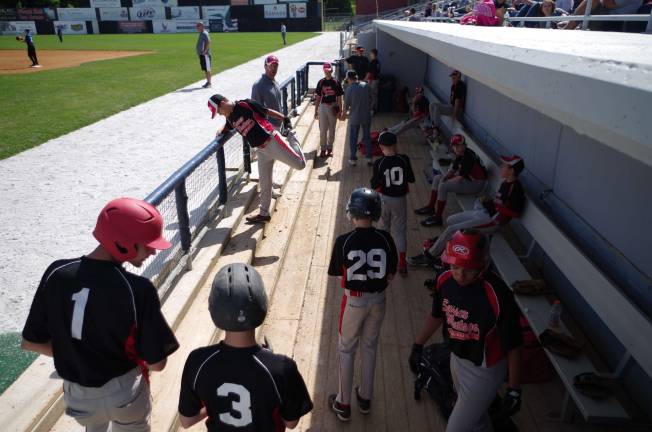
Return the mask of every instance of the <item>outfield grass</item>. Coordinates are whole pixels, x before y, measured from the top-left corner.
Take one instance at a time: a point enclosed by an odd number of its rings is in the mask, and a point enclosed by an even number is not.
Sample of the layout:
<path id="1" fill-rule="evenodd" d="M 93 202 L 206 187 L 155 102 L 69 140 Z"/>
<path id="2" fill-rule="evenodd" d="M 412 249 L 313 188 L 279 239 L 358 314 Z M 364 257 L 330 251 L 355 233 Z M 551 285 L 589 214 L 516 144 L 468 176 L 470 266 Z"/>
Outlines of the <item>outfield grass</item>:
<path id="1" fill-rule="evenodd" d="M 146 101 L 202 79 L 195 50 L 196 34 L 177 34 L 171 35 L 143 34 L 139 35 L 103 35 L 65 36 L 62 45 L 54 35 L 37 35 L 34 40 L 38 50 L 53 49 L 62 50 L 119 50 L 152 51 L 152 54 L 88 63 L 75 67 L 24 74 L 0 75 L 0 159 L 3 159 Z M 278 33 L 215 33 L 211 35 L 214 73 L 236 66 L 263 54 L 284 47 Z M 26 49 L 12 36 L 0 36 L 0 49 Z M 313 37 L 314 33 L 292 33 L 287 34 L 288 45 Z"/>

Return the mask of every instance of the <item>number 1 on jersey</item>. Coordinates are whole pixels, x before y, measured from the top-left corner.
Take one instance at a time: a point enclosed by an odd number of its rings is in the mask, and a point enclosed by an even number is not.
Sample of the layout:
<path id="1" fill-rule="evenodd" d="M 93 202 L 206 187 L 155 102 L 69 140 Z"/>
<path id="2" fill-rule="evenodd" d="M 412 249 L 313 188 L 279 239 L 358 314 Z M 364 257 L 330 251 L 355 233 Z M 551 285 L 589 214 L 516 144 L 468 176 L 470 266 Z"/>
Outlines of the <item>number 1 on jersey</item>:
<path id="1" fill-rule="evenodd" d="M 89 288 L 82 288 L 80 291 L 72 295 L 72 299 L 74 303 L 73 316 L 72 315 L 71 332 L 72 338 L 80 340 L 82 339 L 82 334 L 84 315 L 89 293 Z"/>
<path id="2" fill-rule="evenodd" d="M 385 177 L 385 184 L 388 188 L 392 186 L 392 184 L 399 186 L 403 184 L 403 170 L 401 166 L 397 166 L 390 169 L 386 169 L 383 173 Z"/>

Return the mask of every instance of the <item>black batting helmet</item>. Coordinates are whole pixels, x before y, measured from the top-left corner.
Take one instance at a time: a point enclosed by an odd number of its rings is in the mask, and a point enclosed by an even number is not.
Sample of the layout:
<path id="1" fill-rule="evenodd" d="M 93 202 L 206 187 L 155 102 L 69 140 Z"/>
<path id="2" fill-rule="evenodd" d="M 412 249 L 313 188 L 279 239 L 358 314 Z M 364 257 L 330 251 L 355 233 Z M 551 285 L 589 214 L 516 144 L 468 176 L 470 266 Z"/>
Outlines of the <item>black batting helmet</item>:
<path id="1" fill-rule="evenodd" d="M 268 302 L 262 278 L 255 268 L 241 262 L 223 266 L 214 278 L 209 298 L 209 312 L 214 323 L 217 327 L 226 331 L 240 332 L 254 329 L 262 324 L 267 314 Z"/>
<path id="2" fill-rule="evenodd" d="M 358 188 L 353 191 L 346 207 L 346 211 L 349 217 L 360 217 L 369 218 L 374 221 L 379 220 L 381 213 L 381 202 L 380 195 L 374 190 L 366 188 Z"/>

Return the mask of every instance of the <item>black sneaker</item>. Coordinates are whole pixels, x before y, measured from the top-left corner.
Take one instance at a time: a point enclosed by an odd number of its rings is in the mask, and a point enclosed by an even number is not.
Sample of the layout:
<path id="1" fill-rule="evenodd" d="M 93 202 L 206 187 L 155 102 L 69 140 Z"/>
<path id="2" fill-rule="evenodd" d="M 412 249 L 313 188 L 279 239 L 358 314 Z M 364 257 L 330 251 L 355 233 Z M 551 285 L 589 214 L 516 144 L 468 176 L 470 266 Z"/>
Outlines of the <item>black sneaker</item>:
<path id="1" fill-rule="evenodd" d="M 345 422 L 350 420 L 351 416 L 351 410 L 350 406 L 343 405 L 336 401 L 337 394 L 333 394 L 329 396 L 328 401 L 329 406 L 334 413 L 336 414 L 338 419 Z"/>
<path id="2" fill-rule="evenodd" d="M 201 87 L 204 88 L 210 88 L 212 87 L 211 83 L 207 82 Z"/>
<path id="3" fill-rule="evenodd" d="M 407 258 L 407 262 L 411 265 L 415 266 L 430 267 L 436 264 L 437 260 L 433 257 L 423 253 L 409 258 Z"/>
<path id="4" fill-rule="evenodd" d="M 358 406 L 360 412 L 365 415 L 370 413 L 370 403 L 371 403 L 370 399 L 366 399 L 362 398 L 359 394 L 359 387 L 356 387 L 355 390 Z"/>
<path id="5" fill-rule="evenodd" d="M 247 222 L 251 224 L 260 223 L 265 223 L 270 221 L 272 216 L 268 215 L 256 214 L 258 215 L 253 216 L 249 216 L 245 218 Z"/>
<path id="6" fill-rule="evenodd" d="M 421 208 L 419 208 L 414 210 L 415 214 L 420 215 L 433 215 L 435 211 L 434 207 L 429 206 L 425 206 Z"/>
<path id="7" fill-rule="evenodd" d="M 422 221 L 421 220 L 421 225 L 425 227 L 440 226 L 443 224 L 443 220 L 442 220 L 441 216 L 435 214 L 429 217 Z"/>

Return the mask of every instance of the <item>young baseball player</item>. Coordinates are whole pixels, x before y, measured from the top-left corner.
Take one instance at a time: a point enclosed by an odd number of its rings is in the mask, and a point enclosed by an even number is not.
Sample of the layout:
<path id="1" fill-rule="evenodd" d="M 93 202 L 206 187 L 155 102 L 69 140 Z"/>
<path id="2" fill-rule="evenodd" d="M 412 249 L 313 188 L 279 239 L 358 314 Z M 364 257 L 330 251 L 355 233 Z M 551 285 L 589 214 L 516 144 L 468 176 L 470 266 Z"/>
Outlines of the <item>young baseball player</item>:
<path id="1" fill-rule="evenodd" d="M 399 253 L 398 272 L 403 277 L 407 276 L 406 248 L 407 226 L 407 195 L 409 191 L 409 183 L 415 183 L 415 178 L 409 157 L 396 152 L 397 137 L 394 133 L 386 131 L 379 135 L 378 141 L 384 156 L 375 161 L 373 167 L 373 174 L 371 180 L 371 188 L 378 191 L 381 195 L 382 211 L 378 228 L 391 232 L 396 244 Z"/>
<path id="2" fill-rule="evenodd" d="M 446 204 L 448 192 L 467 194 L 475 194 L 481 192 L 486 185 L 487 173 L 485 168 L 477 154 L 467 147 L 464 136 L 456 133 L 451 139 L 451 147 L 456 157 L 449 170 L 446 174 L 433 176 L 430 200 L 426 206 L 415 210 L 416 215 L 433 215 L 420 222 L 425 227 L 442 225 L 442 217 Z"/>
<path id="3" fill-rule="evenodd" d="M 302 416 L 312 410 L 313 405 L 302 377 L 295 362 L 291 358 L 271 352 L 256 343 L 255 329 L 262 324 L 267 314 L 268 302 L 261 276 L 254 268 L 246 264 L 234 263 L 223 267 L 214 278 L 208 302 L 208 307 L 214 324 L 225 332 L 224 339 L 217 344 L 196 349 L 189 354 L 183 370 L 179 401 L 179 416 L 182 427 L 187 428 L 206 418 L 206 427 L 210 431 L 235 430 L 269 432 L 295 428 Z"/>
<path id="4" fill-rule="evenodd" d="M 121 265 L 126 261 L 138 267 L 157 250 L 167 249 L 172 245 L 162 237 L 163 220 L 157 209 L 144 201 L 128 198 L 120 198 L 109 202 L 101 211 L 93 234 L 100 244 L 89 254 L 78 258 L 56 261 L 48 267 L 36 292 L 22 335 L 22 348 L 53 357 L 56 371 L 63 379 L 63 389 L 66 412 L 88 431 L 148 431 L 151 407 L 148 370 L 160 371 L 165 367 L 167 357 L 180 346 L 161 312 L 159 299 L 156 289 L 148 279 L 126 271 Z"/>
<path id="5" fill-rule="evenodd" d="M 315 118 L 319 120 L 320 138 L 320 158 L 332 156 L 332 150 L 335 137 L 335 131 L 337 120 L 342 109 L 342 97 L 344 94 L 341 84 L 333 77 L 332 73 L 333 69 L 331 64 L 327 62 L 323 64 L 323 69 L 325 77 L 318 81 L 315 92 Z"/>
<path id="6" fill-rule="evenodd" d="M 408 258 L 408 262 L 414 265 L 435 266 L 439 264 L 438 259 L 453 234 L 461 229 L 474 228 L 486 234 L 494 233 L 500 226 L 507 224 L 513 217 L 519 217 L 523 210 L 525 203 L 525 193 L 522 185 L 518 179 L 519 175 L 525 167 L 524 162 L 520 156 L 515 155 L 511 156 L 501 156 L 501 162 L 500 174 L 503 181 L 494 199 L 482 197 L 476 199 L 473 210 L 466 211 L 454 214 L 447 218 L 447 227 L 441 235 L 424 243 L 424 253 Z"/>
<path id="7" fill-rule="evenodd" d="M 268 120 L 268 117 L 283 121 L 287 128 L 291 127 L 290 119 L 277 111 L 264 107 L 254 100 L 246 99 L 232 102 L 222 95 L 214 94 L 207 103 L 213 118 L 218 114 L 225 116 L 226 120 L 225 127 L 217 134 L 219 135 L 233 129 L 237 130 L 248 144 L 259 152 L 259 157 L 276 160 L 284 163 L 297 170 L 302 170 L 306 165 L 306 159 L 297 141 L 285 139 Z M 272 187 L 272 176 L 261 175 L 259 187 L 261 198 L 259 214 L 245 218 L 250 223 L 264 223 L 271 220 L 269 209 L 271 203 Z"/>
<path id="8" fill-rule="evenodd" d="M 21 41 L 25 43 L 27 47 L 27 54 L 32 64 L 30 67 L 35 68 L 39 68 L 42 66 L 38 62 L 36 53 L 36 49 L 33 41 L 33 37 L 30 32 L 30 29 L 25 29 L 24 37 L 16 36 L 16 40 Z"/>
<path id="9" fill-rule="evenodd" d="M 339 324 L 338 352 L 339 356 L 339 392 L 330 396 L 327 403 L 341 421 L 349 421 L 351 414 L 350 408 L 355 354 L 360 343 L 362 353 L 361 366 L 361 384 L 356 389 L 356 397 L 360 412 L 367 415 L 370 411 L 373 392 L 373 382 L 377 347 L 380 330 L 385 312 L 385 289 L 397 270 L 397 252 L 392 238 L 387 232 L 373 227 L 373 222 L 380 218 L 382 208 L 380 194 L 370 189 L 360 188 L 353 191 L 346 208 L 347 215 L 355 226 L 354 230 L 338 237 L 335 242 L 327 274 L 334 276 L 341 276 L 343 292 Z"/>
<path id="10" fill-rule="evenodd" d="M 441 325 L 444 339 L 451 351 L 450 368 L 457 395 L 455 406 L 448 420 L 446 432 L 491 431 L 492 427 L 487 411 L 508 371 L 508 390 L 500 413 L 507 416 L 514 414 L 520 408 L 521 392 L 519 385 L 521 333 L 518 310 L 511 292 L 499 276 L 489 270 L 489 239 L 476 230 L 457 231 L 448 244 L 441 260 L 451 265 L 451 269 L 439 276 L 433 298 L 432 310 L 413 346 L 409 361 L 411 370 L 416 373 L 423 346 Z"/>

